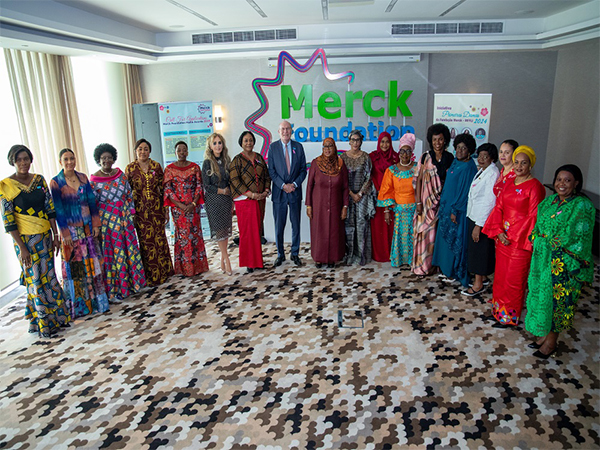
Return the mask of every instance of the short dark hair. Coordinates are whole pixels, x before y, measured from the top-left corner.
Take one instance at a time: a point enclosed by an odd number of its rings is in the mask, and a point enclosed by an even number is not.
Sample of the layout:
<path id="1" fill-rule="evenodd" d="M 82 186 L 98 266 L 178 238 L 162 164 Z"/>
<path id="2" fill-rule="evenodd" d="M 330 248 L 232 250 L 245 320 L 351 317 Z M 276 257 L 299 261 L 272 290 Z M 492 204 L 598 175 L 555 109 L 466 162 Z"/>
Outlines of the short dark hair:
<path id="1" fill-rule="evenodd" d="M 238 140 L 238 143 L 241 148 L 242 146 L 243 138 L 247 135 L 249 134 L 253 139 L 255 145 L 256 143 L 256 139 L 254 135 L 251 131 L 246 130 L 242 132 Z"/>
<path id="2" fill-rule="evenodd" d="M 11 166 L 14 166 L 15 161 L 18 154 L 23 151 L 27 153 L 30 158 L 30 159 L 33 163 L 33 155 L 31 151 L 24 145 L 20 144 L 16 144 L 18 145 L 13 145 L 10 149 L 7 157 L 8 161 Z"/>
<path id="3" fill-rule="evenodd" d="M 118 160 L 117 159 L 117 151 L 115 147 L 110 144 L 106 143 L 102 143 L 97 146 L 94 151 L 94 159 L 97 164 L 100 165 L 100 159 L 101 155 L 108 152 L 112 155 L 114 161 Z"/>
<path id="4" fill-rule="evenodd" d="M 152 146 L 150 142 L 144 138 L 140 138 L 142 139 L 137 140 L 134 147 L 134 152 L 142 143 L 146 143 L 148 146 L 151 153 L 152 147 Z"/>
<path id="5" fill-rule="evenodd" d="M 575 194 L 578 195 L 580 194 L 583 186 L 583 175 L 579 167 L 573 164 L 567 164 L 558 168 L 555 173 L 552 185 L 555 185 L 558 174 L 562 171 L 566 171 L 570 173 L 574 176 L 575 181 L 579 182 L 575 189 Z"/>
<path id="6" fill-rule="evenodd" d="M 497 162 L 498 158 L 498 150 L 496 146 L 494 144 L 490 143 L 485 143 L 481 145 L 480 145 L 477 151 L 478 155 L 481 152 L 487 152 L 494 163 Z"/>
<path id="7" fill-rule="evenodd" d="M 179 141 L 178 140 L 174 146 L 175 151 L 177 147 L 182 144 L 186 146 L 186 148 L 190 149 L 189 148 L 187 142 L 186 142 L 182 140 Z"/>
<path id="8" fill-rule="evenodd" d="M 463 143 L 467 148 L 469 152 L 469 155 L 471 155 L 475 152 L 476 148 L 476 143 L 475 138 L 470 134 L 464 133 L 456 136 L 454 140 L 453 145 L 456 150 L 459 144 Z"/>
<path id="9" fill-rule="evenodd" d="M 515 140 L 511 139 L 507 139 L 502 142 L 502 144 L 508 144 L 513 147 L 513 152 L 518 146 L 519 148 L 519 143 Z"/>
<path id="10" fill-rule="evenodd" d="M 70 152 L 74 155 L 75 155 L 74 151 L 68 148 L 63 148 L 59 153 L 59 161 L 65 153 Z"/>
<path id="11" fill-rule="evenodd" d="M 429 145 L 430 149 L 433 149 L 432 142 L 432 136 L 442 134 L 445 142 L 444 149 L 446 149 L 451 142 L 451 138 L 450 131 L 446 125 L 441 123 L 437 123 L 430 126 L 427 131 L 427 141 Z"/>

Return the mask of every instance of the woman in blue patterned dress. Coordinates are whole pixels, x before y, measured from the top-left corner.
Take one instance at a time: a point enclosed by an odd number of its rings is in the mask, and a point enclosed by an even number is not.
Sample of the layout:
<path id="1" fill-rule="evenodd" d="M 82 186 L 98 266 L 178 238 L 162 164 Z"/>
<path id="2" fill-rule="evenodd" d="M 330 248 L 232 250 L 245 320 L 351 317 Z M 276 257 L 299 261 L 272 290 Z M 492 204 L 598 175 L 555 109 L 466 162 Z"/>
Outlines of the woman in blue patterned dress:
<path id="1" fill-rule="evenodd" d="M 124 173 L 118 168 L 111 167 L 117 158 L 117 151 L 111 144 L 99 144 L 94 151 L 94 159 L 101 169 L 90 176 L 90 182 L 96 198 L 100 215 L 105 276 L 107 280 L 109 299 L 122 299 L 136 293 L 146 286 L 146 279 L 133 220 L 135 213 L 131 188 Z"/>
<path id="2" fill-rule="evenodd" d="M 51 189 L 57 214 L 57 221 L 62 237 L 62 264 L 63 288 L 71 308 L 71 316 L 74 318 L 97 312 L 105 312 L 109 309 L 106 282 L 103 271 L 102 251 L 99 240 L 101 223 L 94 194 L 86 175 L 75 171 L 76 159 L 72 150 L 65 148 L 59 154 L 63 169 L 51 180 Z"/>
<path id="3" fill-rule="evenodd" d="M 56 214 L 50 192 L 43 177 L 29 172 L 33 157 L 31 151 L 23 145 L 15 145 L 10 150 L 8 156 L 9 165 L 15 166 L 16 173 L 0 182 L 0 197 L 2 204 L 2 216 L 6 232 L 12 236 L 16 253 L 22 266 L 21 283 L 27 287 L 25 318 L 29 320 L 29 333 L 38 333 L 43 337 L 49 337 L 62 326 L 69 326 L 70 316 L 63 291 L 56 278 L 54 266 L 54 251 L 59 248 L 60 244 L 55 218 Z"/>

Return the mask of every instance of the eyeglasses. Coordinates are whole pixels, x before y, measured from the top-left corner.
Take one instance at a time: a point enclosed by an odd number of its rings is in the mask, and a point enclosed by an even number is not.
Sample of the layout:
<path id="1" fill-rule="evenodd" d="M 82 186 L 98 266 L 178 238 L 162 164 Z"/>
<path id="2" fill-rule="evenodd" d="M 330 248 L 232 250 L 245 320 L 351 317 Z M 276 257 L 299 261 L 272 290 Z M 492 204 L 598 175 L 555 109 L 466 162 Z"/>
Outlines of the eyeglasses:
<path id="1" fill-rule="evenodd" d="M 104 156 L 99 159 L 102 161 L 112 161 L 115 159 L 111 156 Z"/>
<path id="2" fill-rule="evenodd" d="M 333 148 L 336 146 L 333 144 L 325 144 L 324 143 L 323 148 Z"/>
<path id="3" fill-rule="evenodd" d="M 349 141 L 352 142 L 359 142 L 362 140 L 358 138 L 350 138 Z"/>
<path id="4" fill-rule="evenodd" d="M 400 150 L 399 148 L 399 153 L 402 154 L 411 154 L 412 152 L 413 151 L 409 149 L 405 149 L 401 148 Z"/>

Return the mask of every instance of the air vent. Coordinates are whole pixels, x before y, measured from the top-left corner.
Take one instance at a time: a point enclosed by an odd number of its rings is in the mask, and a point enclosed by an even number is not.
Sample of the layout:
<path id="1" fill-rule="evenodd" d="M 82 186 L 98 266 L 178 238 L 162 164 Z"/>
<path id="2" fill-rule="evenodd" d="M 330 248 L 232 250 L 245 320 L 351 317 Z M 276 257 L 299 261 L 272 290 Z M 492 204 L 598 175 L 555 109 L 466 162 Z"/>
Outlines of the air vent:
<path id="1" fill-rule="evenodd" d="M 239 32 L 234 32 L 234 41 L 237 42 L 241 42 L 254 41 L 254 33 L 251 31 L 237 31 Z"/>
<path id="2" fill-rule="evenodd" d="M 415 35 L 420 34 L 435 34 L 435 24 L 414 24 L 414 33 Z"/>
<path id="3" fill-rule="evenodd" d="M 192 43 L 195 44 L 208 44 L 213 42 L 212 39 L 212 34 L 210 33 L 207 33 L 203 34 L 196 34 L 192 35 Z"/>
<path id="4" fill-rule="evenodd" d="M 458 31 L 458 24 L 456 23 L 439 23 L 441 24 L 436 24 L 436 34 L 456 34 Z"/>
<path id="5" fill-rule="evenodd" d="M 476 34 L 480 33 L 480 23 L 460 23 L 459 26 L 459 34 Z"/>
<path id="6" fill-rule="evenodd" d="M 413 25 L 411 24 L 393 24 L 392 27 L 392 35 L 412 35 L 413 33 Z"/>
<path id="7" fill-rule="evenodd" d="M 481 23 L 481 33 L 484 34 L 502 33 L 503 31 L 503 23 L 501 22 L 490 22 L 488 23 Z"/>
<path id="8" fill-rule="evenodd" d="M 279 29 L 248 31 L 221 32 L 217 33 L 192 34 L 192 44 L 203 44 L 241 42 L 268 41 L 273 40 L 292 40 L 297 39 L 297 30 L 293 28 L 291 29 Z"/>
<path id="9" fill-rule="evenodd" d="M 233 42 L 233 34 L 230 32 L 224 32 L 220 33 L 213 33 L 213 42 L 216 43 L 226 43 Z"/>
<path id="10" fill-rule="evenodd" d="M 294 29 L 280 29 L 276 30 L 276 35 L 278 40 L 287 40 L 296 39 L 296 30 Z"/>
<path id="11" fill-rule="evenodd" d="M 258 41 L 275 40 L 275 30 L 258 30 L 260 31 L 255 31 L 255 40 Z"/>
<path id="12" fill-rule="evenodd" d="M 463 23 L 455 22 L 445 22 L 436 24 L 426 23 L 412 23 L 392 24 L 391 31 L 392 36 L 424 35 L 428 34 L 433 35 L 464 34 L 499 34 L 503 33 L 503 22 L 467 22 Z"/>

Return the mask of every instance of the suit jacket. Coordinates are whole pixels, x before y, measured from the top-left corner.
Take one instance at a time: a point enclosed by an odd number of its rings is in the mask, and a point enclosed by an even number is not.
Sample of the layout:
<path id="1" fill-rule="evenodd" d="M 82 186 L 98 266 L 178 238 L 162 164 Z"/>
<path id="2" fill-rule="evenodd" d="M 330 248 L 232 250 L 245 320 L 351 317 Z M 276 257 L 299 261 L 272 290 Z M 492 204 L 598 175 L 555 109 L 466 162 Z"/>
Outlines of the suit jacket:
<path id="1" fill-rule="evenodd" d="M 272 201 L 275 203 L 293 203 L 302 201 L 302 184 L 307 175 L 305 154 L 302 144 L 296 141 L 291 140 L 292 155 L 290 172 L 288 175 L 282 141 L 278 140 L 270 144 L 268 155 L 268 167 L 270 176 L 272 180 Z M 287 193 L 282 190 L 282 185 L 290 183 L 294 183 L 298 186 L 295 191 L 291 193 Z"/>

